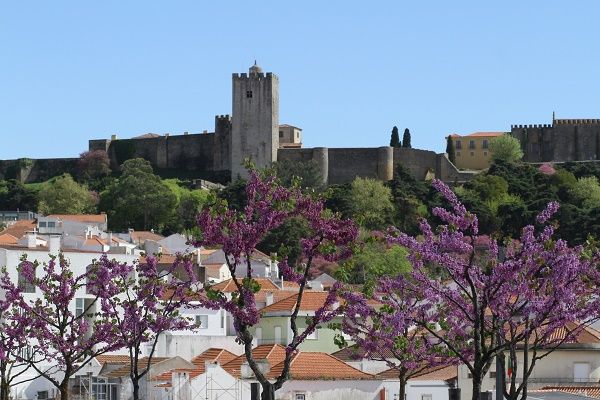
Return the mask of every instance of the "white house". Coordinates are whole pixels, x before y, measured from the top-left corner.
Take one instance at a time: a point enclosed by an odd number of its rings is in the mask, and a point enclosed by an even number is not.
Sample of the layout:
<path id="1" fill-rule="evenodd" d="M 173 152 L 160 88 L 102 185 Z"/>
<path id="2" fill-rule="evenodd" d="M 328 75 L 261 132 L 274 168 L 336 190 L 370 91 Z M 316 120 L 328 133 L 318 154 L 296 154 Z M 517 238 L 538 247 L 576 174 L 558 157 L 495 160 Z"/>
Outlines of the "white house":
<path id="1" fill-rule="evenodd" d="M 449 366 L 440 366 L 431 368 L 409 379 L 406 388 L 406 400 L 449 400 L 449 389 L 454 388 L 456 384 L 458 372 L 457 366 L 451 365 Z M 398 400 L 400 386 L 397 371 L 394 369 L 389 369 L 376 375 L 384 380 L 383 384 L 385 391 L 385 399 L 394 400 Z"/>

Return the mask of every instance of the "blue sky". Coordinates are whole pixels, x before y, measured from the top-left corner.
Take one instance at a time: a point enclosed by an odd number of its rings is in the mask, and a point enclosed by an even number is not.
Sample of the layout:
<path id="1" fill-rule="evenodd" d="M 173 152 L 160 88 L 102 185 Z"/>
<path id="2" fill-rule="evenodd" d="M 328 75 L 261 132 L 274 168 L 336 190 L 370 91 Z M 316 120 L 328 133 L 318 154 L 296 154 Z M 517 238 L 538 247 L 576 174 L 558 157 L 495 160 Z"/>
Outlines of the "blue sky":
<path id="1" fill-rule="evenodd" d="M 508 130 L 515 123 L 550 123 L 553 110 L 559 118 L 600 118 L 600 47 L 599 2 L 595 1 L 370 1 L 237 2 L 227 1 L 127 1 L 0 1 L 0 136 L 0 159 L 75 156 L 86 149 L 89 138 L 107 138 L 114 133 L 123 138 L 148 132 L 163 133 L 199 132 L 213 129 L 215 114 L 231 113 L 231 72 L 245 72 L 256 58 L 265 71 L 275 72 L 280 78 L 280 121 L 304 128 L 304 146 L 355 147 L 388 145 L 391 126 L 411 129 L 413 147 L 444 151 L 446 134 L 491 130 Z"/>

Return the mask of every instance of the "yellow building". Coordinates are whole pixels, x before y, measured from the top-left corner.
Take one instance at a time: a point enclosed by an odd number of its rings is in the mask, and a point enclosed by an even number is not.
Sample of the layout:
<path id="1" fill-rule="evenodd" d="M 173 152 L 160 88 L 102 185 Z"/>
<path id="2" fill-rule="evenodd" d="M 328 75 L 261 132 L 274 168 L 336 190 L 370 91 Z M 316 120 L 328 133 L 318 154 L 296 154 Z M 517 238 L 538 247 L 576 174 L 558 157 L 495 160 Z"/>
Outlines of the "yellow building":
<path id="1" fill-rule="evenodd" d="M 491 154 L 489 149 L 489 145 L 492 139 L 505 134 L 505 132 L 477 132 L 463 136 L 456 134 L 449 135 L 454 145 L 455 157 L 455 166 L 460 169 L 475 170 L 480 170 L 488 168 L 491 163 Z"/>

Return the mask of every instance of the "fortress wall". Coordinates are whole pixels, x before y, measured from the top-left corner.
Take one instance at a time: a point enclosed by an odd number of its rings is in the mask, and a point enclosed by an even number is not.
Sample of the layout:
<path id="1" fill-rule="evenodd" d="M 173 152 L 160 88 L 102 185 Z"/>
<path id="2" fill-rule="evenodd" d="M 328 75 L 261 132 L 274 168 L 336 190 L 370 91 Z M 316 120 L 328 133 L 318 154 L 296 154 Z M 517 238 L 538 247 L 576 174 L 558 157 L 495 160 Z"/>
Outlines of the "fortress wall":
<path id="1" fill-rule="evenodd" d="M 407 169 L 408 169 L 413 177 L 418 180 L 424 180 L 428 172 L 436 173 L 436 164 L 437 154 L 432 151 L 408 148 L 394 148 L 394 170 L 398 164 L 402 164 Z"/>
<path id="2" fill-rule="evenodd" d="M 378 179 L 378 148 L 330 148 L 328 151 L 328 184 L 338 184 L 350 182 L 357 177 L 370 178 Z"/>
<path id="3" fill-rule="evenodd" d="M 181 135 L 165 137 L 164 144 L 160 149 L 165 151 L 165 160 L 166 168 L 172 168 L 192 170 L 213 170 L 213 165 L 215 150 L 215 133 L 205 134 Z"/>
<path id="4" fill-rule="evenodd" d="M 65 173 L 68 173 L 75 177 L 77 173 L 77 168 L 78 158 L 37 159 L 25 159 L 5 160 L 0 160 L 0 179 L 15 179 L 25 183 L 29 183 L 45 181 L 55 176 L 61 175 Z"/>
<path id="5" fill-rule="evenodd" d="M 279 148 L 277 157 L 278 161 L 284 161 L 305 162 L 309 161 L 313 159 L 313 148 L 303 148 L 299 149 L 293 148 Z"/>

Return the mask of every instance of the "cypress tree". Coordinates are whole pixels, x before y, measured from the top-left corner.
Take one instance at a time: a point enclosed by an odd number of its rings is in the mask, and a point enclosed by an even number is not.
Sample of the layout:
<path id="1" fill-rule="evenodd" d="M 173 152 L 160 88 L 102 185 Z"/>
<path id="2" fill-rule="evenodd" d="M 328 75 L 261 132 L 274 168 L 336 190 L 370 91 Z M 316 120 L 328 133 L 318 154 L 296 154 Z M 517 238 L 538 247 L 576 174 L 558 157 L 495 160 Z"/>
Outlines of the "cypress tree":
<path id="1" fill-rule="evenodd" d="M 400 142 L 398 129 L 395 125 L 392 130 L 390 144 L 391 147 L 401 147 L 401 142 Z"/>
<path id="2" fill-rule="evenodd" d="M 408 128 L 407 127 L 404 131 L 402 142 L 402 147 L 409 148 L 411 148 L 411 136 L 410 132 Z"/>
<path id="3" fill-rule="evenodd" d="M 454 165 L 456 157 L 455 154 L 455 149 L 454 144 L 450 135 L 449 137 L 448 135 L 447 140 L 446 153 L 448 154 L 448 158 Z"/>

